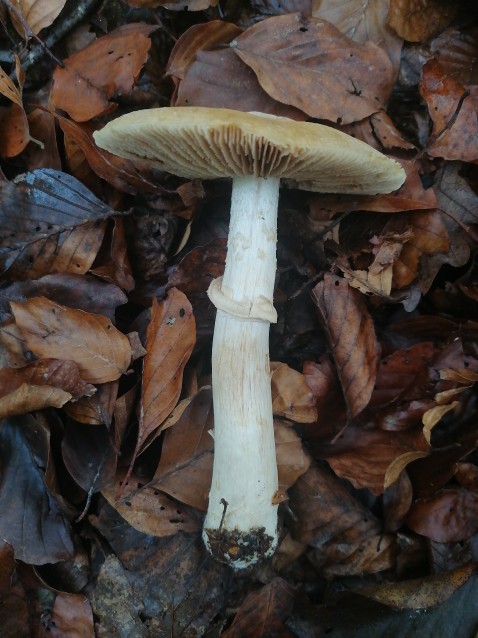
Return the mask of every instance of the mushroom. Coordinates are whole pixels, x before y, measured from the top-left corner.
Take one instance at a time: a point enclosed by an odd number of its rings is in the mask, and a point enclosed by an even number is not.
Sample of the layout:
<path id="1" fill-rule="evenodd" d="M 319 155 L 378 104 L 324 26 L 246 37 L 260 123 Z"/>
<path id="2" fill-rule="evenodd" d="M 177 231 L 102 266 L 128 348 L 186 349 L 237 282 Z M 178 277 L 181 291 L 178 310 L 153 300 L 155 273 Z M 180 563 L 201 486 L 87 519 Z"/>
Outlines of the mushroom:
<path id="1" fill-rule="evenodd" d="M 208 294 L 217 311 L 213 342 L 212 363 L 214 414 L 214 466 L 203 538 L 213 556 L 237 569 L 248 567 L 273 554 L 278 541 L 277 518 L 278 484 L 274 437 L 269 360 L 269 325 L 277 320 L 273 300 L 276 265 L 277 208 L 281 178 L 308 182 L 308 189 L 331 193 L 387 193 L 401 187 L 405 175 L 401 166 L 364 143 L 324 125 L 294 121 L 269 115 L 203 107 L 166 107 L 130 113 L 109 123 L 94 135 L 97 145 L 125 158 L 142 160 L 180 177 L 206 179 L 232 176 L 232 195 L 227 257 L 224 276 L 211 282 Z"/>

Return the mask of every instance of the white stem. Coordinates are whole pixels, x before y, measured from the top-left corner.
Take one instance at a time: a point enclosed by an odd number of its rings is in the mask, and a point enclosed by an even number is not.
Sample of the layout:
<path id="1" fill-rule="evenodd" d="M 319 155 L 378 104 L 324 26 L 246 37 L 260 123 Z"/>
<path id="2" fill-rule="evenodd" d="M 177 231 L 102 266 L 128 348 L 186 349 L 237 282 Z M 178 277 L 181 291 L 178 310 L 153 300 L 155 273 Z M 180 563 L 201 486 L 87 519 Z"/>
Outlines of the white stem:
<path id="1" fill-rule="evenodd" d="M 275 315 L 272 303 L 276 266 L 277 211 L 279 190 L 279 178 L 240 177 L 234 179 L 233 186 L 227 260 L 218 301 L 217 294 L 210 296 L 218 307 L 213 341 L 212 364 L 214 408 L 214 470 L 203 536 L 207 547 L 215 557 L 237 568 L 245 568 L 272 554 L 277 544 L 277 505 L 272 503 L 278 487 L 273 424 L 269 359 L 269 326 Z"/>

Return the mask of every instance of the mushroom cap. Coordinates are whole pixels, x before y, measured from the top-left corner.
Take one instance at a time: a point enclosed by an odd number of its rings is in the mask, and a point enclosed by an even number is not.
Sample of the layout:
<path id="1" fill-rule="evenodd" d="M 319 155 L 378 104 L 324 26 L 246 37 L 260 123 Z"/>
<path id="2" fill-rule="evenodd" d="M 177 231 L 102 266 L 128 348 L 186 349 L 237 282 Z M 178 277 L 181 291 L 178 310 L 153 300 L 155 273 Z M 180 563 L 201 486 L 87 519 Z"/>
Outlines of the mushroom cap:
<path id="1" fill-rule="evenodd" d="M 145 161 L 155 167 L 181 177 L 205 179 L 237 176 L 278 177 L 307 182 L 307 189 L 321 192 L 340 193 L 387 193 L 400 187 L 406 175 L 399 163 L 385 156 L 366 144 L 330 127 L 316 123 L 300 122 L 260 113 L 247 113 L 230 109 L 199 107 L 164 107 L 133 112 L 115 119 L 93 135 L 97 145 L 124 158 Z"/>

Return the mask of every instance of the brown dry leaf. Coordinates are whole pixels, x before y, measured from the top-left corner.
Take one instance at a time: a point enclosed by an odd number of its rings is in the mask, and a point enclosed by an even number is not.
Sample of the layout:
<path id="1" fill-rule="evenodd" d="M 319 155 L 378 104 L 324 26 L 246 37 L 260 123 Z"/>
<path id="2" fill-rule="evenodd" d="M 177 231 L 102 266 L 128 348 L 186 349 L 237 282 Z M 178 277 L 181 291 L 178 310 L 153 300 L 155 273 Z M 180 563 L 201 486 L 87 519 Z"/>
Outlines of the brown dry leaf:
<path id="1" fill-rule="evenodd" d="M 394 264 L 393 280 L 394 288 L 399 289 L 407 287 L 418 277 L 420 265 L 424 266 L 423 261 L 426 257 L 430 258 L 439 255 L 436 265 L 436 271 L 443 262 L 447 262 L 450 243 L 447 230 L 438 211 L 424 211 L 410 214 L 408 224 L 413 230 L 413 236 L 405 243 L 398 259 Z"/>
<path id="2" fill-rule="evenodd" d="M 48 633 L 51 638 L 95 638 L 94 623 L 93 614 L 89 600 L 81 594 L 75 594 L 59 592 L 56 596 L 51 615 L 52 621 Z"/>
<path id="3" fill-rule="evenodd" d="M 131 23 L 122 26 L 92 43 L 84 49 L 64 60 L 64 68 L 57 67 L 54 72 L 51 99 L 52 107 L 67 112 L 74 121 L 83 122 L 107 113 L 114 109 L 115 105 L 109 100 L 116 94 L 127 94 L 131 89 L 139 73 L 146 61 L 151 44 L 148 35 L 158 27 L 141 23 Z"/>
<path id="4" fill-rule="evenodd" d="M 476 85 L 466 89 L 462 84 L 445 73 L 439 62 L 432 60 L 423 65 L 419 86 L 420 93 L 427 104 L 430 115 L 433 121 L 433 130 L 426 147 L 427 154 L 433 157 L 441 157 L 450 160 L 474 161 L 478 159 L 478 90 Z"/>
<path id="5" fill-rule="evenodd" d="M 13 81 L 4 70 L 0 66 L 0 93 L 13 103 L 10 107 L 0 107 L 0 129 L 3 133 L 0 137 L 0 156 L 5 157 L 14 157 L 21 153 L 26 147 L 31 139 L 27 117 L 23 107 L 22 96 L 22 88 L 24 76 L 21 70 L 18 58 L 16 58 L 16 65 L 17 77 L 19 77 L 19 87 L 17 87 Z"/>
<path id="6" fill-rule="evenodd" d="M 399 190 L 391 194 L 369 196 L 365 195 L 338 195 L 314 194 L 309 201 L 311 219 L 320 218 L 325 214 L 333 214 L 357 211 L 366 211 L 384 213 L 398 213 L 406 211 L 433 209 L 437 208 L 437 198 L 433 188 L 424 189 L 419 172 L 414 162 L 402 160 L 400 162 L 407 174 L 406 181 Z M 301 186 L 307 188 L 307 183 L 301 183 Z"/>
<path id="7" fill-rule="evenodd" d="M 151 434 L 158 429 L 177 403 L 181 392 L 183 372 L 196 342 L 196 325 L 191 305 L 185 295 L 177 289 L 172 288 L 165 299 L 159 303 L 154 298 L 151 314 L 151 319 L 147 329 L 146 347 L 147 353 L 144 360 L 140 418 L 137 449 L 139 450 Z"/>
<path id="8" fill-rule="evenodd" d="M 253 26 L 231 42 L 231 46 L 240 58 L 254 70 L 261 85 L 268 94 L 279 102 L 292 105 L 313 117 L 346 124 L 363 118 L 383 108 L 390 96 L 393 83 L 393 68 L 390 60 L 383 50 L 369 42 L 363 45 L 354 43 L 328 22 L 314 18 L 306 19 L 297 13 L 266 19 Z"/>
<path id="9" fill-rule="evenodd" d="M 355 270 L 348 267 L 345 261 L 338 261 L 337 264 L 342 271 L 350 286 L 359 290 L 361 293 L 378 295 L 384 297 L 390 296 L 392 287 L 393 273 L 393 268 L 392 264 L 387 265 L 379 271 L 375 272 L 370 268 L 367 270 Z"/>
<path id="10" fill-rule="evenodd" d="M 60 408 L 73 397 L 70 394 L 58 388 L 46 385 L 38 386 L 30 384 L 24 383 L 8 394 L 0 398 L 0 418 L 3 418 L 43 409 L 49 407 Z"/>
<path id="11" fill-rule="evenodd" d="M 145 534 L 159 537 L 170 536 L 180 532 L 189 533 L 198 532 L 201 527 L 200 519 L 191 509 L 176 501 L 157 489 L 153 484 L 146 485 L 133 474 L 129 479 L 127 485 L 122 487 L 123 471 L 116 475 L 115 480 L 101 490 L 102 494 L 113 508 L 135 529 Z M 122 496 L 118 499 L 118 492 L 122 489 Z"/>
<path id="12" fill-rule="evenodd" d="M 472 562 L 451 571 L 396 583 L 388 583 L 369 586 L 354 590 L 356 593 L 397 610 L 406 609 L 423 609 L 442 604 L 475 573 L 475 567 Z"/>
<path id="13" fill-rule="evenodd" d="M 36 34 L 43 29 L 51 25 L 61 12 L 67 0 L 16 0 L 15 5 L 21 13 L 31 31 Z M 19 22 L 14 12 L 9 12 L 12 22 L 20 36 L 24 37 L 29 34 L 25 34 L 23 26 Z"/>
<path id="14" fill-rule="evenodd" d="M 384 490 L 388 489 L 393 483 L 398 480 L 401 474 L 408 464 L 420 458 L 426 457 L 429 453 L 421 451 L 413 451 L 411 452 L 407 452 L 395 458 L 387 468 L 384 479 Z"/>
<path id="15" fill-rule="evenodd" d="M 224 49 L 217 51 L 201 51 L 196 55 L 196 59 L 187 70 L 184 78 L 179 85 L 174 106 L 208 106 L 220 108 L 229 108 L 245 111 L 257 111 L 298 120 L 303 120 L 306 116 L 293 106 L 282 104 L 268 95 L 261 86 L 254 72 L 243 62 L 239 59 L 232 49 Z"/>
<path id="16" fill-rule="evenodd" d="M 451 22 L 458 12 L 459 7 L 457 3 L 452 3 L 440 2 L 436 0 L 390 0 L 390 6 L 388 20 L 390 27 L 396 31 L 404 40 L 411 42 L 423 42 L 430 39 L 445 29 Z"/>
<path id="17" fill-rule="evenodd" d="M 316 444 L 314 448 L 314 456 L 325 459 L 337 475 L 350 481 L 356 489 L 366 488 L 378 495 L 383 493 L 385 477 L 389 466 L 399 457 L 405 454 L 419 451 L 428 454 L 429 446 L 424 439 L 423 434 L 417 430 L 393 432 L 380 430 L 370 430 L 350 423 L 335 442 L 324 441 L 320 444 Z"/>
<path id="18" fill-rule="evenodd" d="M 160 462 L 154 478 L 148 487 L 154 488 L 165 492 L 178 500 L 200 510 L 206 510 L 207 506 L 212 474 L 213 450 L 213 439 L 210 432 L 213 426 L 212 395 L 210 387 L 204 387 L 193 397 L 190 403 L 186 406 L 177 422 L 165 432 Z"/>
<path id="19" fill-rule="evenodd" d="M 406 140 L 396 127 L 385 111 L 378 111 L 367 118 L 344 126 L 340 129 L 346 133 L 364 141 L 369 145 L 382 152 L 384 151 L 397 149 L 408 150 L 414 150 L 415 146 Z"/>
<path id="20" fill-rule="evenodd" d="M 144 7 L 155 8 L 160 6 L 170 10 L 183 11 L 181 10 L 194 11 L 203 11 L 210 7 L 213 7 L 217 5 L 218 0 L 141 0 L 127 0 L 128 4 L 135 7 Z"/>
<path id="21" fill-rule="evenodd" d="M 281 495 L 285 495 L 285 492 L 309 469 L 311 462 L 311 458 L 304 450 L 301 439 L 292 427 L 277 420 L 274 421 L 274 431 L 278 471 L 279 491 Z"/>
<path id="22" fill-rule="evenodd" d="M 92 396 L 85 396 L 76 401 L 65 406 L 65 412 L 69 417 L 82 424 L 95 425 L 106 425 L 108 428 L 111 424 L 117 398 L 119 381 L 112 381 L 98 386 L 96 393 Z"/>
<path id="23" fill-rule="evenodd" d="M 25 384 L 36 386 L 46 385 L 60 389 L 69 394 L 76 400 L 83 396 L 92 396 L 96 391 L 95 387 L 85 382 L 80 378 L 78 368 L 74 362 L 62 360 L 46 358 L 38 361 L 34 361 L 23 367 L 14 369 L 12 368 L 0 368 L 0 396 L 4 396 Z"/>
<path id="24" fill-rule="evenodd" d="M 24 303 L 11 302 L 12 310 L 15 320 L 31 350 L 40 357 L 54 357 L 74 361 L 78 366 L 82 379 L 90 383 L 102 383 L 116 379 L 126 372 L 131 361 L 131 348 L 128 338 L 116 329 L 106 317 L 62 306 L 44 297 L 35 297 Z"/>
<path id="25" fill-rule="evenodd" d="M 235 37 L 242 33 L 242 29 L 234 24 L 218 20 L 213 20 L 205 23 L 194 25 L 184 32 L 174 45 L 169 58 L 166 71 L 166 75 L 180 79 L 184 79 L 185 73 L 190 66 L 194 62 L 197 52 L 211 50 L 217 46 L 227 44 Z"/>
<path id="26" fill-rule="evenodd" d="M 376 379 L 380 350 L 372 320 L 361 294 L 349 286 L 346 280 L 327 273 L 324 278 L 312 291 L 312 296 L 325 330 L 336 365 L 350 417 L 358 415 L 367 405 L 370 399 Z"/>
<path id="27" fill-rule="evenodd" d="M 345 2 L 337 2 L 337 0 L 319 0 L 315 4 L 313 16 L 330 22 L 345 35 L 356 42 L 362 44 L 368 41 L 375 43 L 386 51 L 397 71 L 400 63 L 400 54 L 402 46 L 402 39 L 387 25 L 388 12 L 390 0 L 369 0 L 365 3 L 361 0 L 349 0 Z"/>
<path id="28" fill-rule="evenodd" d="M 475 25 L 468 29 L 461 29 L 451 28 L 446 30 L 431 42 L 430 48 L 439 62 L 445 74 L 451 77 L 456 81 L 466 86 L 478 84 L 478 68 L 476 62 L 478 58 L 478 30 Z"/>
<path id="29" fill-rule="evenodd" d="M 291 584 L 279 577 L 275 577 L 269 583 L 258 590 L 249 594 L 239 608 L 230 628 L 221 634 L 225 638 L 264 638 L 268 637 L 285 638 L 293 638 L 297 635 L 286 626 L 284 622 L 292 611 L 295 595 L 295 591 Z"/>
<path id="30" fill-rule="evenodd" d="M 27 118 L 31 135 L 42 143 L 42 147 L 37 143 L 30 142 L 23 153 L 22 157 L 25 162 L 27 170 L 31 171 L 42 168 L 48 168 L 60 171 L 62 167 L 62 163 L 58 149 L 54 115 L 40 108 L 36 108 L 29 113 Z"/>
<path id="31" fill-rule="evenodd" d="M 478 379 L 478 373 L 471 370 L 465 368 L 461 369 L 441 369 L 439 375 L 440 373 L 440 379 L 452 381 L 457 383 L 466 384 L 470 384 L 475 383 Z"/>
<path id="32" fill-rule="evenodd" d="M 478 530 L 478 492 L 458 487 L 444 489 L 430 498 L 417 501 L 413 504 L 406 519 L 407 526 L 415 532 L 441 543 L 462 541 L 476 534 Z"/>
<path id="33" fill-rule="evenodd" d="M 64 133 L 68 144 L 74 142 L 84 154 L 86 160 L 93 171 L 100 177 L 119 190 L 132 194 L 139 192 L 147 192 L 156 193 L 162 190 L 156 183 L 150 168 L 138 162 L 133 162 L 109 153 L 96 146 L 92 136 L 94 128 L 88 124 L 78 124 L 62 117 L 56 116 Z"/>
<path id="34" fill-rule="evenodd" d="M 420 398 L 423 394 L 422 388 L 428 383 L 430 366 L 436 353 L 434 346 L 429 342 L 421 342 L 404 349 L 398 349 L 380 361 L 376 382 L 369 407 L 375 410 L 391 404 L 396 404 L 408 399 Z M 418 388 L 418 396 L 409 393 Z"/>
<path id="35" fill-rule="evenodd" d="M 104 230 L 103 220 L 117 213 L 103 203 L 76 179 L 64 173 L 48 169 L 40 169 L 19 176 L 12 182 L 0 183 L 0 219 L 2 230 L 0 234 L 0 260 L 4 274 L 8 273 L 9 278 L 26 279 L 30 277 L 38 278 L 50 272 L 67 270 L 77 273 L 86 272 L 96 256 Z M 10 210 L 15 210 L 16 214 L 12 215 Z"/>
<path id="36" fill-rule="evenodd" d="M 383 533 L 382 524 L 364 506 L 359 503 L 335 477 L 317 467 L 313 467 L 296 482 L 290 493 L 290 507 L 294 517 L 289 524 L 294 539 L 306 543 L 315 548 L 310 558 L 324 576 L 347 575 L 347 576 L 378 572 L 391 567 L 394 561 L 395 550 L 393 537 Z"/>
<path id="37" fill-rule="evenodd" d="M 277 363 L 271 362 L 271 374 L 272 390 L 273 412 L 275 416 L 281 417 L 292 420 L 298 423 L 311 423 L 317 420 L 317 411 L 315 405 L 315 399 L 308 385 L 304 375 L 283 363 Z"/>
<path id="38" fill-rule="evenodd" d="M 454 401 L 447 405 L 441 405 L 431 408 L 425 412 L 422 418 L 423 426 L 423 433 L 428 443 L 431 442 L 432 429 L 440 422 L 444 415 L 453 410 L 460 405 L 459 401 Z"/>

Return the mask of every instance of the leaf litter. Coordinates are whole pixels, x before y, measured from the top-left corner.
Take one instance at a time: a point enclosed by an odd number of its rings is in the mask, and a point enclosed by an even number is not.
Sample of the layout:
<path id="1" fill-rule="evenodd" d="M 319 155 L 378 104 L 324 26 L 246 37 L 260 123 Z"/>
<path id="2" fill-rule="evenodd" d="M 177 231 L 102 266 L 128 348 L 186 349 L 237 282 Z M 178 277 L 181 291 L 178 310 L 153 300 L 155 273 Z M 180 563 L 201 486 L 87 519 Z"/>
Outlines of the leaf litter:
<path id="1" fill-rule="evenodd" d="M 1 625 L 6 636 L 108 636 L 326 636 L 471 636 L 476 629 L 477 477 L 476 382 L 478 378 L 477 174 L 476 16 L 464 0 L 449 6 L 435 0 L 377 2 L 168 2 L 132 0 L 83 12 L 86 1 L 71 15 L 64 3 L 35 1 L 1 12 L 10 55 L 2 58 L 0 124 L 0 249 L 1 271 L 0 381 Z M 230 189 L 225 181 L 191 182 L 110 155 L 95 146 L 92 133 L 122 112 L 157 105 L 217 106 L 323 122 L 341 129 L 402 162 L 408 178 L 399 192 L 372 197 L 308 193 L 306 184 L 285 183 L 281 195 L 275 304 L 280 319 L 271 331 L 272 383 L 279 482 L 280 545 L 273 560 L 239 576 L 206 555 L 200 535 L 211 479 L 213 452 L 210 353 L 214 313 L 205 291 L 224 269 Z M 42 63 L 32 67 L 29 58 L 40 45 Z"/>

